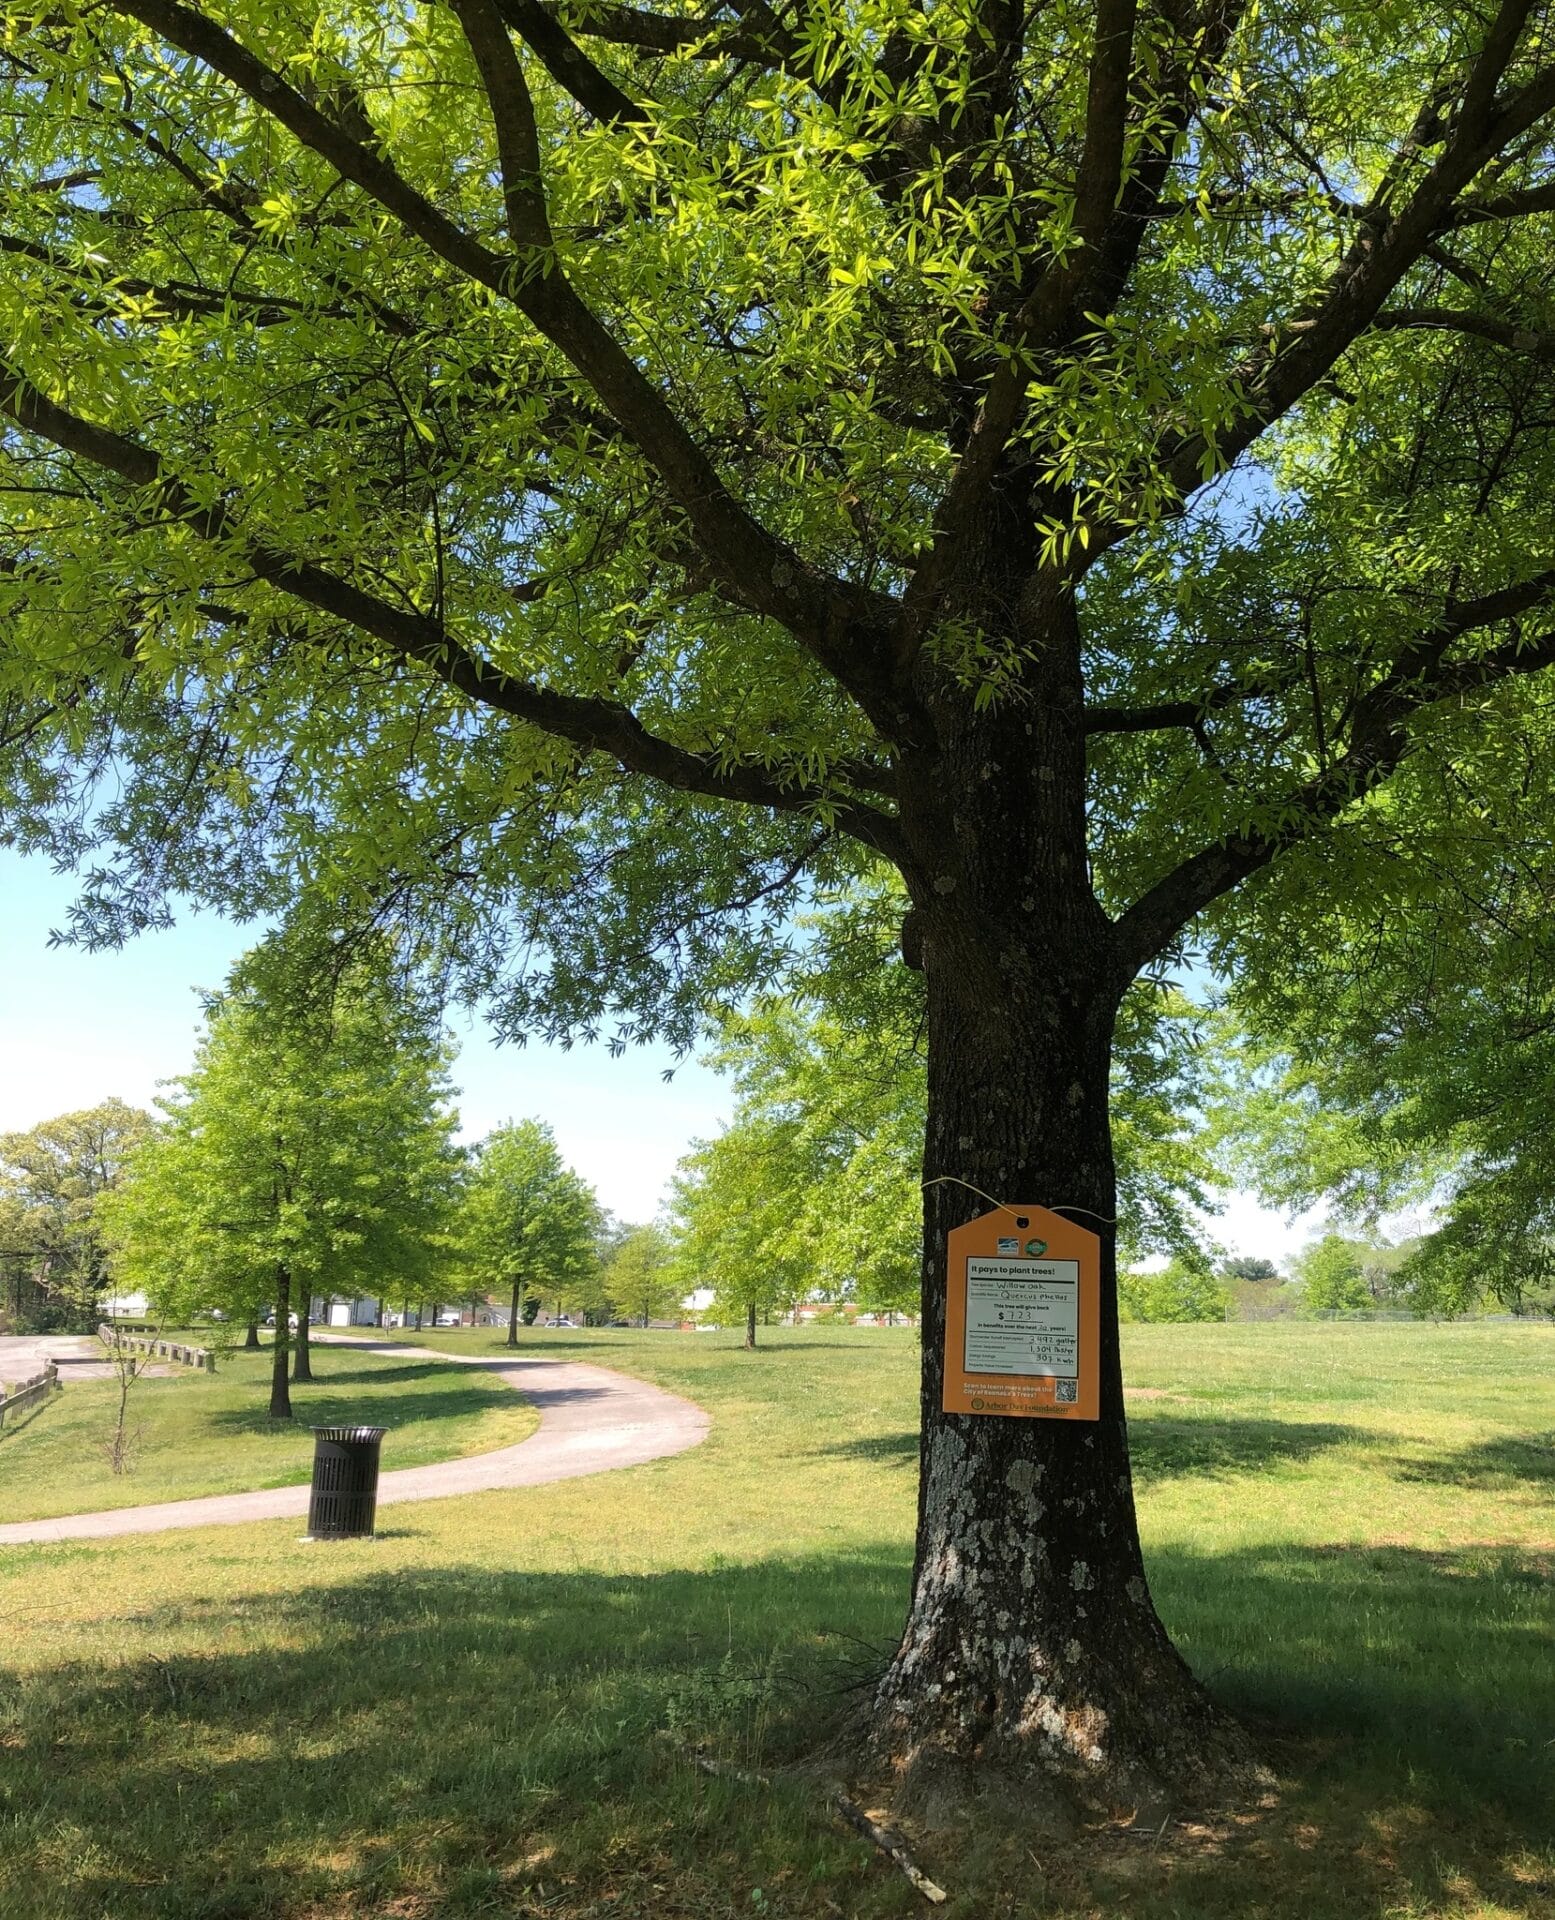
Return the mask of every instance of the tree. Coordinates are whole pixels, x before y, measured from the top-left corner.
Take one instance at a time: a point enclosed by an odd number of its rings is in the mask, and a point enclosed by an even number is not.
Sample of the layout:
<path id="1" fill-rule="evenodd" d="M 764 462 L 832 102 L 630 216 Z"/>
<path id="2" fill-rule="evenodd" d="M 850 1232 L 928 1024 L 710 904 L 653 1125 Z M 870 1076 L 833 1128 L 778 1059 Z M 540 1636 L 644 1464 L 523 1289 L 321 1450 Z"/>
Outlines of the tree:
<path id="1" fill-rule="evenodd" d="M 1238 1255 L 1226 1258 L 1222 1264 L 1222 1274 L 1228 1281 L 1248 1283 L 1278 1282 L 1280 1275 L 1274 1263 L 1263 1257 Z"/>
<path id="2" fill-rule="evenodd" d="M 1296 1263 L 1298 1281 L 1302 1288 L 1304 1305 L 1308 1311 L 1360 1311 L 1375 1304 L 1364 1273 L 1360 1250 L 1355 1243 L 1330 1232 L 1304 1251 Z"/>
<path id="3" fill-rule="evenodd" d="M 1419 1312 L 1459 1314 L 1490 1300 L 1519 1311 L 1550 1301 L 1551 1238 L 1555 1233 L 1555 1182 L 1542 1142 L 1555 1086 L 1555 949 L 1547 859 L 1549 796 L 1538 782 L 1525 779 L 1476 803 L 1494 824 L 1443 885 L 1423 889 L 1391 859 L 1379 863 L 1380 886 L 1397 904 L 1384 915 L 1367 899 L 1331 905 L 1309 942 L 1241 971 L 1233 1001 L 1245 1031 L 1227 1100 L 1234 1162 L 1276 1204 L 1321 1194 L 1344 1223 L 1370 1231 L 1382 1211 L 1425 1202 L 1441 1223 L 1416 1244 L 1390 1251 L 1381 1289 Z"/>
<path id="4" fill-rule="evenodd" d="M 755 3 L 706 17 L 493 0 L 332 10 L 118 0 L 84 14 L 12 10 L 3 289 L 6 830 L 93 870 L 71 929 L 90 944 L 156 919 L 171 891 L 247 909 L 312 888 L 339 914 L 411 921 L 509 1031 L 692 1035 L 703 1010 L 782 966 L 796 904 L 877 861 L 897 868 L 910 897 L 902 950 L 924 977 L 927 1068 L 922 1496 L 910 1615 L 897 1653 L 859 1718 L 860 1759 L 917 1777 L 1028 1768 L 1107 1804 L 1239 1778 L 1249 1749 L 1178 1659 L 1151 1607 L 1133 1513 L 1117 1338 L 1110 1049 L 1131 982 L 1167 971 L 1196 923 L 1218 941 L 1305 939 L 1313 900 L 1368 884 L 1383 838 L 1423 876 L 1481 833 L 1456 810 L 1462 779 L 1550 763 L 1535 677 L 1551 665 L 1551 62 L 1543 15 L 1524 0 L 1471 8 L 1109 0 L 1084 8 L 818 3 L 798 22 Z M 945 1236 L 994 1196 L 1069 1210 L 1104 1238 L 1103 1410 L 1096 1426 L 940 1414 Z"/>
<path id="5" fill-rule="evenodd" d="M 545 1294 L 566 1295 L 588 1285 L 599 1269 L 594 1242 L 599 1210 L 593 1191 L 565 1164 L 549 1126 L 532 1118 L 496 1129 L 478 1149 L 464 1204 L 461 1237 L 467 1268 L 475 1284 L 511 1293 L 506 1345 L 518 1346 L 517 1329 L 526 1302 L 534 1302 L 530 1320 Z"/>
<path id="6" fill-rule="evenodd" d="M 287 1370 L 290 1315 L 298 1315 L 297 1360 L 303 1362 L 309 1301 L 315 1290 L 368 1292 L 415 1285 L 447 1254 L 447 1228 L 461 1159 L 451 1139 L 458 1119 L 449 1107 L 448 1046 L 435 1016 L 399 983 L 383 947 L 360 949 L 335 977 L 320 978 L 318 952 L 311 942 L 282 935 L 240 960 L 224 992 L 211 1000 L 193 1068 L 163 1105 L 166 1121 L 139 1149 L 106 1220 L 118 1269 L 170 1315 L 182 1318 L 217 1307 L 251 1321 L 267 1299 L 273 1303 L 275 1327 L 270 1414 L 291 1418 Z"/>
<path id="7" fill-rule="evenodd" d="M 637 1320 L 645 1328 L 651 1320 L 678 1311 L 682 1295 L 672 1264 L 672 1251 L 668 1232 L 657 1221 L 625 1228 L 603 1272 L 604 1293 L 614 1313 Z"/>
<path id="8" fill-rule="evenodd" d="M 774 1311 L 790 1311 L 806 1298 L 816 1283 L 810 1250 L 794 1233 L 795 1195 L 785 1183 L 791 1145 L 780 1126 L 749 1121 L 710 1140 L 698 1142 L 681 1162 L 673 1182 L 671 1207 L 675 1250 L 674 1272 L 684 1295 L 711 1289 L 711 1311 L 719 1323 L 731 1318 L 744 1321 L 746 1350 L 756 1349 L 758 1320 Z"/>
<path id="9" fill-rule="evenodd" d="M 39 1297 L 32 1317 L 79 1329 L 95 1326 L 98 1298 L 109 1280 L 108 1260 L 101 1230 L 100 1202 L 121 1181 L 126 1161 L 153 1128 L 152 1115 L 112 1098 L 93 1108 L 60 1115 L 28 1131 L 0 1135 L 0 1251 L 11 1271 L 13 1313 L 19 1316 L 25 1287 Z"/>
<path id="10" fill-rule="evenodd" d="M 1120 1273 L 1118 1283 L 1120 1304 L 1126 1317 L 1136 1321 L 1174 1323 L 1223 1321 L 1227 1316 L 1227 1294 L 1206 1261 L 1177 1255 L 1158 1271 Z"/>

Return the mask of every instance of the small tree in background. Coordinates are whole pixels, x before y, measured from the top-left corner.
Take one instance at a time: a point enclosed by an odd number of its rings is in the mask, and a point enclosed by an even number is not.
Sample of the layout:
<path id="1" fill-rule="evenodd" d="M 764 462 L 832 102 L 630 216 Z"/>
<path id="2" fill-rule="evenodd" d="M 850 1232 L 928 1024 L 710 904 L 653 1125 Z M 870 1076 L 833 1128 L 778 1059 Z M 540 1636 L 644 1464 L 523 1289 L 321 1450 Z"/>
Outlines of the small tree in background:
<path id="1" fill-rule="evenodd" d="M 1205 1262 L 1182 1255 L 1174 1256 L 1162 1270 L 1148 1273 L 1128 1272 L 1119 1275 L 1119 1300 L 1126 1319 L 1135 1321 L 1168 1323 L 1217 1322 L 1226 1318 L 1227 1300 L 1224 1288 Z"/>
<path id="2" fill-rule="evenodd" d="M 712 1312 L 719 1320 L 744 1319 L 746 1349 L 756 1348 L 758 1320 L 767 1313 L 796 1306 L 816 1285 L 814 1250 L 795 1227 L 802 1195 L 791 1183 L 793 1146 L 785 1127 L 746 1120 L 712 1140 L 698 1143 L 682 1161 L 673 1186 L 675 1265 L 685 1293 L 711 1289 Z"/>
<path id="3" fill-rule="evenodd" d="M 604 1291 L 613 1311 L 621 1317 L 633 1319 L 646 1328 L 652 1319 L 662 1317 L 679 1306 L 682 1294 L 672 1256 L 672 1245 L 667 1229 L 657 1222 L 627 1227 L 603 1273 Z"/>
<path id="4" fill-rule="evenodd" d="M 1362 1257 L 1365 1250 L 1356 1242 L 1330 1232 L 1302 1252 L 1296 1262 L 1296 1277 L 1301 1287 L 1304 1307 L 1309 1312 L 1367 1310 L 1376 1303 L 1367 1281 Z"/>
<path id="5" fill-rule="evenodd" d="M 458 1119 L 449 1107 L 448 1048 L 437 1020 L 396 978 L 388 950 L 363 948 L 337 974 L 322 976 L 320 947 L 301 936 L 268 942 L 238 964 L 225 991 L 211 1000 L 194 1067 L 163 1106 L 167 1121 L 139 1150 L 107 1219 L 121 1271 L 174 1319 L 219 1309 L 252 1320 L 268 1297 L 274 1304 L 275 1334 L 270 1413 L 289 1419 L 288 1323 L 295 1306 L 299 1330 L 296 1378 L 309 1379 L 305 1327 L 313 1289 L 383 1293 L 418 1286 L 446 1251 L 446 1236 L 461 1158 L 451 1139 Z"/>
<path id="6" fill-rule="evenodd" d="M 1274 1263 L 1265 1258 L 1239 1255 L 1226 1258 L 1222 1263 L 1222 1275 L 1229 1281 L 1249 1283 L 1278 1283 L 1281 1277 Z"/>
<path id="7" fill-rule="evenodd" d="M 566 1164 L 549 1126 L 532 1118 L 496 1129 L 478 1150 L 461 1217 L 459 1242 L 471 1282 L 511 1295 L 506 1345 L 516 1348 L 519 1319 L 532 1320 L 544 1295 L 589 1289 L 598 1276 L 599 1263 L 595 1243 L 600 1214 L 594 1191 Z"/>
<path id="8" fill-rule="evenodd" d="M 109 1262 L 100 1219 L 100 1201 L 120 1183 L 127 1159 L 154 1128 L 150 1113 L 111 1098 L 93 1108 L 60 1115 L 29 1130 L 0 1134 L 0 1254 L 9 1270 L 13 1323 L 28 1318 L 40 1325 L 88 1329 L 95 1323 L 98 1299 L 109 1281 Z M 30 1312 L 24 1307 L 24 1295 L 33 1296 Z"/>

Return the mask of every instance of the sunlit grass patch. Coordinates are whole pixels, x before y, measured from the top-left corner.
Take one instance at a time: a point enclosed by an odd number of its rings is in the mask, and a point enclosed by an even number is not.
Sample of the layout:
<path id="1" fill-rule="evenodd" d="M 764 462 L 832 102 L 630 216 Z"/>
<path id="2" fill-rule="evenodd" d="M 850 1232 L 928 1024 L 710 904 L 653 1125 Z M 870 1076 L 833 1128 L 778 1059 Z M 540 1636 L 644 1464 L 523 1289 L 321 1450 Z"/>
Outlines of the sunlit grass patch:
<path id="1" fill-rule="evenodd" d="M 377 1541 L 301 1546 L 294 1523 L 8 1554 L 3 1589 L 14 1621 L 0 1720 L 0 1908 L 9 1920 L 152 1920 L 261 1915 L 290 1920 L 443 1920 L 443 1916 L 897 1916 L 923 1910 L 907 1883 L 826 1814 L 817 1776 L 776 1772 L 766 1788 L 697 1771 L 691 1748 L 767 1772 L 814 1747 L 889 1646 L 906 1597 L 914 1495 L 915 1342 L 907 1332 L 771 1332 L 753 1356 L 728 1335 L 525 1333 L 527 1350 L 616 1365 L 691 1396 L 714 1415 L 709 1441 L 678 1458 L 571 1483 L 388 1509 Z M 1539 1328 L 1131 1328 L 1130 1377 L 1168 1392 L 1133 1409 L 1151 1575 L 1166 1618 L 1195 1667 L 1256 1726 L 1281 1780 L 1274 1801 L 1140 1839 L 1100 1831 L 1040 1852 L 993 1829 L 924 1848 L 956 1918 L 1129 1916 L 1129 1920 L 1500 1920 L 1555 1914 L 1552 1529 L 1537 1437 L 1555 1424 L 1554 1340 Z M 436 1344 L 485 1352 L 492 1336 L 447 1334 Z"/>

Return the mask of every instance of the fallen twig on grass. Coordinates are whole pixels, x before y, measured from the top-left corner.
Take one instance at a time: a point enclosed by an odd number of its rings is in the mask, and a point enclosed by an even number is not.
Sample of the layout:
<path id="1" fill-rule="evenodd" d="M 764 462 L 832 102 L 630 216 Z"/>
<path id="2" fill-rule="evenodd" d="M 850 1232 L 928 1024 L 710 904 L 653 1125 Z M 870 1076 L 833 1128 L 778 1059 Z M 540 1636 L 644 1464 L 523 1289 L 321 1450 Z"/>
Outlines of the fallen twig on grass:
<path id="1" fill-rule="evenodd" d="M 830 1791 L 834 1808 L 841 1817 L 889 1858 L 922 1896 L 932 1904 L 942 1904 L 949 1895 L 919 1869 L 899 1837 L 890 1829 L 872 1819 L 840 1786 L 834 1784 Z M 718 1759 L 699 1749 L 677 1742 L 681 1754 L 701 1770 L 713 1776 L 733 1779 L 747 1785 L 769 1786 L 769 1776 Z"/>
<path id="2" fill-rule="evenodd" d="M 947 1893 L 920 1870 L 897 1835 L 890 1829 L 875 1821 L 838 1786 L 832 1789 L 834 1807 L 840 1816 L 886 1855 L 925 1899 L 934 1904 L 943 1903 L 948 1897 Z"/>

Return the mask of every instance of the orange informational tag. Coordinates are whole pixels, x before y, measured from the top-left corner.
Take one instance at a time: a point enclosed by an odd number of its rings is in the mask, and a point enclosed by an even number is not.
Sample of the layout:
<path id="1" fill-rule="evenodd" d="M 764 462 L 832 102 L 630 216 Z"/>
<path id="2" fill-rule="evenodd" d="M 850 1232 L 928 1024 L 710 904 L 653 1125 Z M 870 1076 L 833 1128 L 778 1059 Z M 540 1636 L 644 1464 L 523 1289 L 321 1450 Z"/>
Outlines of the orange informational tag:
<path id="1" fill-rule="evenodd" d="M 951 1413 L 1096 1420 L 1099 1414 L 1100 1241 L 1097 1235 L 1042 1207 L 1001 1207 L 951 1231 L 948 1241 L 943 1410 Z"/>

